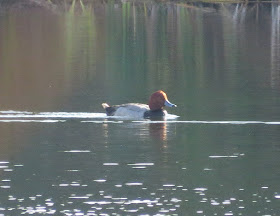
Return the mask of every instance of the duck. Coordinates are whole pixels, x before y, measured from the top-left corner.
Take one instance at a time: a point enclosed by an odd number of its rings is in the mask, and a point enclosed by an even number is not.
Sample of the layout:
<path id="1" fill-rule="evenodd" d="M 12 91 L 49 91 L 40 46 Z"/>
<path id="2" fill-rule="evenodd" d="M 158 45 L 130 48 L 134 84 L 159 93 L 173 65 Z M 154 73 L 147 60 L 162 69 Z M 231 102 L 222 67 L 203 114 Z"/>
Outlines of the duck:
<path id="1" fill-rule="evenodd" d="M 166 105 L 166 107 L 176 107 L 178 106 L 174 104 L 169 101 L 165 92 L 161 90 L 159 90 L 151 94 L 148 104 L 134 103 L 129 103 L 118 105 L 113 105 L 111 106 L 106 103 L 102 103 L 102 107 L 105 109 L 107 116 L 119 116 L 123 117 L 142 118 L 143 118 L 163 117 L 167 115 L 167 111 L 163 109 Z"/>

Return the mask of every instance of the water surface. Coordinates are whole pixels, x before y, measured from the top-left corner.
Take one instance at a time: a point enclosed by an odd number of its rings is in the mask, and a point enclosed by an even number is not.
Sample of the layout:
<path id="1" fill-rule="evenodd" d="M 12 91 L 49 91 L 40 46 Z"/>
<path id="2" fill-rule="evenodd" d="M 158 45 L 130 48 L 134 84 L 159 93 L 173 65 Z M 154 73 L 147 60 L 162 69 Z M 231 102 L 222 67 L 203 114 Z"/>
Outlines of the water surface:
<path id="1" fill-rule="evenodd" d="M 40 214 L 67 215 L 278 215 L 280 203 L 279 172 L 280 86 L 280 7 L 276 4 L 266 4 L 244 5 L 240 4 L 198 5 L 155 3 L 133 3 L 126 2 L 118 4 L 108 3 L 82 9 L 79 5 L 61 12 L 45 11 L 34 9 L 1 12 L 0 20 L 0 215 Z M 150 94 L 159 89 L 166 91 L 170 101 L 178 105 L 177 109 L 167 109 L 170 114 L 166 120 L 127 119 L 107 117 L 101 107 L 102 102 L 113 104 L 132 102 L 146 103 Z"/>

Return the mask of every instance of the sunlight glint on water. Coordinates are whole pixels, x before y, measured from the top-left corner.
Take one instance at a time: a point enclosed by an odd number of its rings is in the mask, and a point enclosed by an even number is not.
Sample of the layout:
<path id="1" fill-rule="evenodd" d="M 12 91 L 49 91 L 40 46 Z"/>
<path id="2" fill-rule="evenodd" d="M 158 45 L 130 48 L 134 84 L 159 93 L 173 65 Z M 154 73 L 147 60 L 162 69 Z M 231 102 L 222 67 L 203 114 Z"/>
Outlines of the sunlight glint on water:
<path id="1" fill-rule="evenodd" d="M 202 121 L 192 120 L 188 121 L 180 120 L 172 120 L 178 118 L 179 116 L 171 114 L 168 114 L 165 119 L 160 121 L 154 120 L 151 121 L 148 119 L 141 121 L 137 120 L 136 122 L 133 118 L 129 118 L 117 116 L 108 116 L 104 113 L 89 113 L 57 112 L 44 112 L 34 113 L 26 111 L 0 111 L 1 115 L 0 116 L 0 122 L 42 122 L 49 123 L 64 122 L 67 120 L 55 120 L 55 118 L 60 119 L 104 119 L 104 120 L 100 121 L 96 120 L 92 120 L 84 121 L 86 120 L 81 120 L 81 122 L 86 123 L 124 123 L 123 121 L 119 121 L 119 119 L 123 119 L 130 120 L 135 123 L 157 124 L 160 123 L 174 123 L 197 124 L 235 124 L 239 125 L 248 124 L 259 124 L 276 125 L 280 125 L 280 121 Z M 105 119 L 115 119 L 118 121 L 109 121 Z M 46 118 L 46 120 L 39 120 L 37 118 L 42 119 Z"/>

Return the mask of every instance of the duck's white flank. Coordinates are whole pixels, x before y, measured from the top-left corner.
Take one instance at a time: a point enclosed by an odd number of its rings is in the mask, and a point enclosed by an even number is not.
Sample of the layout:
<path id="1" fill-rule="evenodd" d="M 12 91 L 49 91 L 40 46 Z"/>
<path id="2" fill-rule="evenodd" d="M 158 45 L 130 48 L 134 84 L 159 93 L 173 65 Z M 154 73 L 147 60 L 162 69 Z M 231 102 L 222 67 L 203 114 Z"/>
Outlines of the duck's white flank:
<path id="1" fill-rule="evenodd" d="M 145 104 L 135 104 L 131 103 L 133 104 L 126 104 L 122 106 L 118 107 L 114 115 L 117 116 L 122 116 L 138 118 L 143 118 L 145 112 L 150 110 L 149 106 Z"/>

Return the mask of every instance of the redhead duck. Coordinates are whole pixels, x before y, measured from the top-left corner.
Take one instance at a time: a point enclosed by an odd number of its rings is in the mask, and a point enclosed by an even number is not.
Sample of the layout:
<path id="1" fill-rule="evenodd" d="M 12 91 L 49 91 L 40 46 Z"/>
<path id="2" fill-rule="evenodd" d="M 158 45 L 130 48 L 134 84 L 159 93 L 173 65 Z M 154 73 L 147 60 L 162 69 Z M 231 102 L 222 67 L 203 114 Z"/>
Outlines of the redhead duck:
<path id="1" fill-rule="evenodd" d="M 150 97 L 148 105 L 146 104 L 134 103 L 130 103 L 118 105 L 109 106 L 107 103 L 102 103 L 102 105 L 105 110 L 107 115 L 110 116 L 121 116 L 137 118 L 144 118 L 161 117 L 165 116 L 168 112 L 162 108 L 165 106 L 170 107 L 177 107 L 176 105 L 171 103 L 169 101 L 165 92 L 161 90 L 158 91 L 154 92 Z"/>

